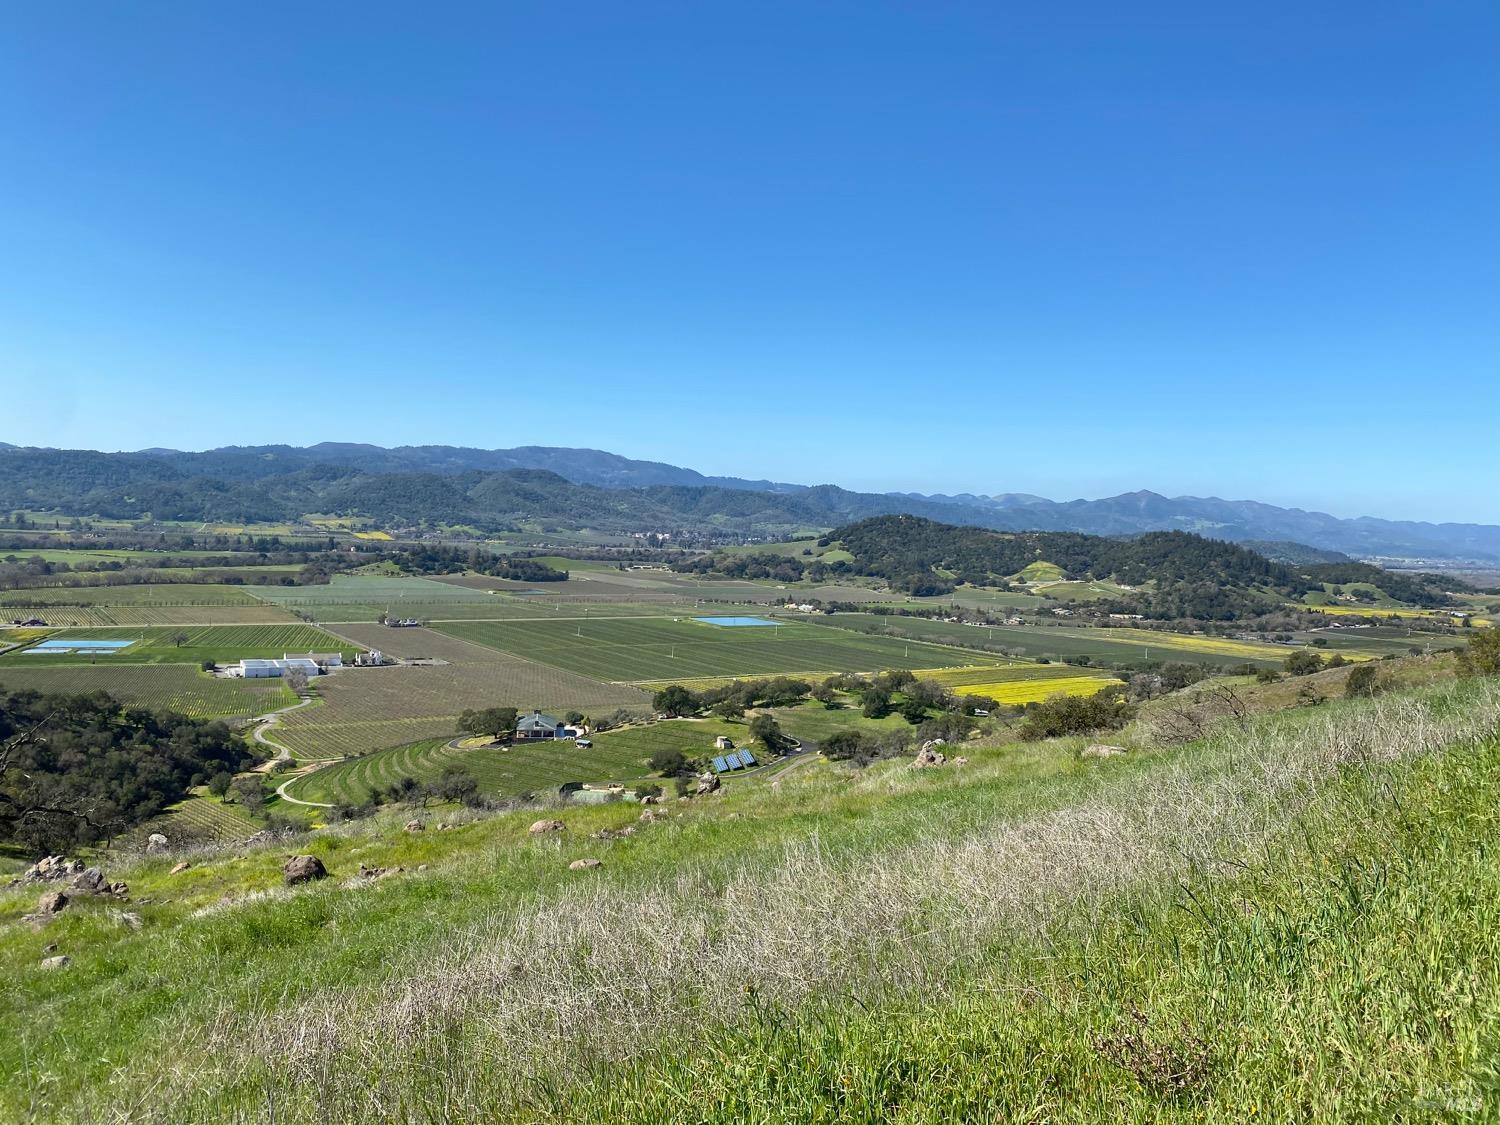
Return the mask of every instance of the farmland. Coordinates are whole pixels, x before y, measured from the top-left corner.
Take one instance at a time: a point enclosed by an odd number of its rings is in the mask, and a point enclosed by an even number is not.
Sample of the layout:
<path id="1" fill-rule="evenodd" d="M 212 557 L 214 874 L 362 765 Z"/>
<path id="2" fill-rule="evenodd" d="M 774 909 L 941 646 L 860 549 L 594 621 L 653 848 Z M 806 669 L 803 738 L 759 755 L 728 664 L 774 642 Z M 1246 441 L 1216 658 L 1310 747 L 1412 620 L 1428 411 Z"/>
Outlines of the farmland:
<path id="1" fill-rule="evenodd" d="M 250 595 L 238 586 L 184 583 L 170 584 L 97 586 L 13 590 L 0 593 L 0 620 L 36 616 L 56 626 L 136 626 L 145 625 L 273 623 L 294 621 L 292 615 Z"/>
<path id="2" fill-rule="evenodd" d="M 1461 648 L 1468 642 L 1465 636 L 1409 629 L 1403 626 L 1372 624 L 1362 626 L 1326 628 L 1297 632 L 1293 637 L 1302 644 L 1315 644 L 1332 652 L 1406 655 L 1412 652 L 1437 651 Z"/>
<path id="3" fill-rule="evenodd" d="M 253 658 L 279 658 L 286 652 L 341 651 L 349 658 L 354 648 L 318 628 L 301 624 L 265 625 L 190 626 L 179 629 L 161 626 L 130 628 L 84 628 L 63 630 L 53 635 L 52 640 L 70 639 L 124 641 L 133 642 L 105 657 L 78 653 L 36 654 L 14 651 L 0 658 L 0 666 L 14 665 L 28 668 L 65 664 L 198 664 L 210 660 L 222 663 Z M 180 633 L 183 643 L 176 643 Z"/>
<path id="4" fill-rule="evenodd" d="M 648 595 L 626 586 L 607 584 L 548 583 L 557 589 L 537 590 L 523 585 L 485 577 L 455 580 L 369 575 L 339 575 L 329 585 L 301 587 L 263 587 L 259 593 L 271 603 L 323 623 L 374 623 L 383 613 L 395 618 L 444 621 L 453 620 L 526 619 L 563 615 L 629 615 L 650 612 L 649 601 L 678 605 L 681 600 L 665 594 Z"/>
<path id="5" fill-rule="evenodd" d="M 446 633 L 601 680 L 619 682 L 800 672 L 871 671 L 971 663 L 972 656 L 946 647 L 872 637 L 852 637 L 820 625 L 792 622 L 773 628 L 726 629 L 688 619 L 658 618 L 444 624 L 437 628 Z"/>
<path id="6" fill-rule="evenodd" d="M 646 710 L 650 697 L 633 688 L 607 684 L 477 647 L 478 656 L 470 662 L 432 666 L 402 666 L 372 669 L 349 669 L 316 682 L 319 704 L 287 713 L 271 736 L 299 757 L 328 758 L 361 753 L 418 740 L 457 734 L 457 717 L 465 709 L 501 706 L 599 712 L 622 707 Z"/>
<path id="7" fill-rule="evenodd" d="M 195 795 L 166 810 L 140 831 L 161 832 L 175 842 L 217 840 L 239 840 L 249 838 L 262 827 L 240 808 L 212 797 Z"/>
<path id="8" fill-rule="evenodd" d="M 279 680 L 246 681 L 213 677 L 194 666 L 182 664 L 99 666 L 81 665 L 39 667 L 6 664 L 0 667 L 0 686 L 10 690 L 34 690 L 45 693 L 61 693 L 106 691 L 131 706 L 177 711 L 195 718 L 247 718 L 290 705 L 296 699 Z"/>
<path id="9" fill-rule="evenodd" d="M 857 614 L 837 614 L 824 619 L 825 625 L 872 634 L 897 633 L 974 648 L 982 651 L 1056 660 L 1083 657 L 1110 663 L 1133 664 L 1149 660 L 1189 662 L 1215 666 L 1248 662 L 1267 667 L 1280 666 L 1289 651 L 1285 646 L 1141 629 L 1052 626 L 970 626 L 922 618 Z"/>
<path id="10" fill-rule="evenodd" d="M 581 749 L 569 741 L 550 741 L 504 748 L 451 749 L 446 739 L 429 739 L 323 768 L 295 780 L 287 789 L 288 794 L 305 801 L 355 804 L 363 802 L 373 788 L 388 786 L 406 776 L 425 782 L 439 777 L 446 768 L 458 767 L 473 775 L 484 793 L 496 796 L 553 793 L 567 782 L 633 781 L 649 775 L 645 754 L 630 743 L 607 744 L 601 739 L 593 748 Z"/>
<path id="11" fill-rule="evenodd" d="M 1119 678 L 1101 675 L 1075 675 L 997 680 L 986 682 L 968 682 L 950 685 L 954 691 L 962 694 L 983 696 L 1003 704 L 1014 705 L 1041 701 L 1058 694 L 1075 695 L 1092 695 L 1106 687 L 1120 685 Z M 929 678 L 941 681 L 941 674 Z"/>

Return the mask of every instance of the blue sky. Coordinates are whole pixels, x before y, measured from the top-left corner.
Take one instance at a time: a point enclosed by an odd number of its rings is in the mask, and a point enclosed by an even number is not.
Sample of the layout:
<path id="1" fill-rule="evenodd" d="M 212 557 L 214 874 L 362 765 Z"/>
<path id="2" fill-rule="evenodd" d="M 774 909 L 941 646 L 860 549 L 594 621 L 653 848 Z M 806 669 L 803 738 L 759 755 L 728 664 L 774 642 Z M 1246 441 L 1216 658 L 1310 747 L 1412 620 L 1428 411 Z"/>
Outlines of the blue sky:
<path id="1" fill-rule="evenodd" d="M 333 440 L 408 443 L 585 445 L 721 473 L 880 489 L 1038 493 L 1061 499 L 1139 489 L 1257 499 L 1350 514 L 1500 522 L 1492 430 L 1500 402 L 1500 10 L 1493 3 L 1249 4 L 760 3 L 31 5 L 11 8 L 0 44 L 0 441 L 110 449 Z"/>

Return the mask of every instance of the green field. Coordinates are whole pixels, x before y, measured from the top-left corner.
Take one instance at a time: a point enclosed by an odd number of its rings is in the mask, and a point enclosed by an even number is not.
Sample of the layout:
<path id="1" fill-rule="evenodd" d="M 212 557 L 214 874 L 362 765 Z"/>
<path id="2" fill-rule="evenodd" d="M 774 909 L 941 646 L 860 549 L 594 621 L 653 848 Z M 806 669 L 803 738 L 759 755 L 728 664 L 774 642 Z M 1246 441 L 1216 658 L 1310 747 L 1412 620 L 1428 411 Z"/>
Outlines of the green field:
<path id="1" fill-rule="evenodd" d="M 325 767 L 295 780 L 287 789 L 287 793 L 304 801 L 359 804 L 367 798 L 372 788 L 388 786 L 406 776 L 422 781 L 435 779 L 447 768 L 457 766 L 474 775 L 484 793 L 497 796 L 515 796 L 526 793 L 549 795 L 568 782 L 632 781 L 649 776 L 645 755 L 629 744 L 600 744 L 585 750 L 565 740 L 504 748 L 452 749 L 444 738 L 383 750 L 358 759 Z"/>
<path id="2" fill-rule="evenodd" d="M 1043 657 L 1058 661 L 1085 656 L 1094 661 L 1131 665 L 1148 661 L 1197 663 L 1217 667 L 1249 662 L 1263 667 L 1280 667 L 1289 650 L 1283 646 L 1137 629 L 1110 629 L 1081 626 L 970 626 L 921 618 L 858 614 L 837 614 L 822 620 L 829 626 L 870 634 L 903 634 L 918 638 L 974 648 L 980 651 L 1032 659 Z"/>
<path id="3" fill-rule="evenodd" d="M 1400 626 L 1372 625 L 1364 628 L 1338 628 L 1300 631 L 1292 635 L 1298 641 L 1307 645 L 1319 640 L 1328 652 L 1352 652 L 1406 655 L 1414 648 L 1420 651 L 1440 651 L 1462 648 L 1467 642 L 1467 637 L 1412 630 Z"/>
<path id="4" fill-rule="evenodd" d="M 895 668 L 925 668 L 974 662 L 971 655 L 947 647 L 873 637 L 854 637 L 838 630 L 796 621 L 769 628 L 724 628 L 684 618 L 659 618 L 447 624 L 438 627 L 443 632 L 605 681 L 625 682 L 718 676 L 735 676 L 801 672 L 876 671 Z"/>
<path id="5" fill-rule="evenodd" d="M 356 648 L 319 629 L 303 624 L 205 626 L 59 629 L 47 639 L 59 641 L 69 639 L 128 640 L 134 643 L 105 655 L 70 653 L 32 655 L 25 651 L 14 651 L 0 658 L 0 667 L 34 667 L 81 664 L 95 666 L 141 664 L 197 664 L 210 659 L 222 664 L 252 658 L 278 658 L 289 652 L 341 652 L 350 660 Z M 175 638 L 180 634 L 186 639 L 179 645 Z"/>
<path id="6" fill-rule="evenodd" d="M 185 583 L 165 583 L 161 584 L 91 586 L 11 590 L 0 592 L 0 606 L 16 605 L 141 606 L 200 606 L 255 605 L 260 601 L 241 586 Z"/>
<path id="7" fill-rule="evenodd" d="M 182 582 L 145 585 L 121 585 L 12 590 L 0 594 L 0 621 L 37 616 L 52 625 L 67 627 L 89 627 L 190 624 L 274 623 L 294 621 L 292 615 L 245 592 L 245 587 Z"/>
<path id="8" fill-rule="evenodd" d="M 31 667 L 9 663 L 0 666 L 0 687 L 10 690 L 33 690 L 45 693 L 67 693 L 105 691 L 131 706 L 177 711 L 195 718 L 248 718 L 288 706 L 297 700 L 279 680 L 241 680 L 214 677 L 189 664 L 129 664 L 117 666 L 87 665 Z"/>
<path id="9" fill-rule="evenodd" d="M 482 659 L 431 667 L 403 666 L 372 669 L 350 669 L 316 680 L 318 704 L 287 713 L 270 737 L 303 758 L 330 758 L 396 746 L 426 738 L 449 737 L 458 734 L 457 719 L 462 710 L 499 706 L 556 711 L 575 709 L 596 715 L 622 707 L 643 713 L 649 706 L 650 696 L 632 687 L 602 683 L 552 667 L 469 645 Z"/>

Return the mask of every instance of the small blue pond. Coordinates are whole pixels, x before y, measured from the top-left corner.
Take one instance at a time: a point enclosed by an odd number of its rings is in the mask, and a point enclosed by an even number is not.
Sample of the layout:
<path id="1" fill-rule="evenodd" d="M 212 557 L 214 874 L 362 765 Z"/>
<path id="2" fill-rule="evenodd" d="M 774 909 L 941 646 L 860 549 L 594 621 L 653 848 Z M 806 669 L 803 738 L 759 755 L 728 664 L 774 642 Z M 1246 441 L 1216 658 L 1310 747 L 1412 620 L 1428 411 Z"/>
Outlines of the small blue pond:
<path id="1" fill-rule="evenodd" d="M 756 627 L 777 626 L 779 622 L 759 617 L 749 616 L 715 616 L 694 618 L 698 621 L 726 627 Z"/>

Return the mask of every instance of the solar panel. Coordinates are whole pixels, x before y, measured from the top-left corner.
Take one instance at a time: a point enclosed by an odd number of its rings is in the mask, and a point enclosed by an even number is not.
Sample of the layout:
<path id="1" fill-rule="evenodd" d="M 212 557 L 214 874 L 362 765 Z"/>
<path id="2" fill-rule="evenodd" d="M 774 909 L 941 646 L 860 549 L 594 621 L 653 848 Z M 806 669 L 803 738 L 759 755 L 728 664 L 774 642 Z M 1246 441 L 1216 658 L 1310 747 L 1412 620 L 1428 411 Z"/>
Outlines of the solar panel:
<path id="1" fill-rule="evenodd" d="M 748 767 L 754 764 L 755 760 L 748 750 L 739 750 L 736 755 L 741 766 Z"/>
<path id="2" fill-rule="evenodd" d="M 716 773 L 728 772 L 729 768 L 724 757 L 715 757 L 712 761 L 712 767 Z"/>

